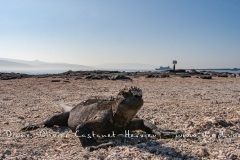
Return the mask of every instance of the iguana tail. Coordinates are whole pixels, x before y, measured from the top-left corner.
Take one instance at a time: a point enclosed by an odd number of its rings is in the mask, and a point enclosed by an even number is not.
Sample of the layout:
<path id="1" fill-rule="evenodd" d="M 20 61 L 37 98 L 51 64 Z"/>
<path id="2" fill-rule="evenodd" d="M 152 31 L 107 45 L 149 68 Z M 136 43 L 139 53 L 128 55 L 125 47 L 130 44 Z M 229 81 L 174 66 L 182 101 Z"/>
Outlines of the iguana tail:
<path id="1" fill-rule="evenodd" d="M 53 127 L 54 125 L 61 126 L 68 126 L 68 124 L 69 112 L 63 112 L 65 113 L 58 114 L 51 117 L 50 117 L 44 121 L 40 123 L 35 124 L 27 126 L 21 129 L 21 131 L 25 131 L 34 130 L 39 128 L 48 127 Z"/>

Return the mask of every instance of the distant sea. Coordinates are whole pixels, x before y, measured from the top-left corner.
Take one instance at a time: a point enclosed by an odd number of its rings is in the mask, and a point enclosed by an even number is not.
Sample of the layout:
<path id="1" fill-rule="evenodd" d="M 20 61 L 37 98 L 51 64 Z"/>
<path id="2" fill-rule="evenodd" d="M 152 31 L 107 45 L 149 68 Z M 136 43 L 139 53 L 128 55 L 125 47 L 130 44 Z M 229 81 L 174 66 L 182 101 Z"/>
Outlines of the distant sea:
<path id="1" fill-rule="evenodd" d="M 46 69 L 40 70 L 42 69 L 34 70 L 29 70 L 13 69 L 0 69 L 0 72 L 3 72 L 7 73 L 11 72 L 20 73 L 36 75 L 41 74 L 55 74 L 62 73 L 68 71 L 70 70 L 58 69 L 60 70 L 56 69 Z M 120 70 L 114 69 L 109 69 L 110 71 L 131 72 L 162 72 L 159 70 L 140 70 L 142 69 L 138 70 L 134 69 L 135 70 L 124 70 L 118 69 Z M 228 72 L 229 73 L 240 73 L 240 70 L 236 71 L 233 71 L 229 69 L 230 70 L 224 69 L 226 70 L 212 69 L 208 69 L 204 71 L 206 71 L 219 72 L 224 73 Z M 203 69 L 197 69 L 198 72 L 203 71 L 205 70 Z M 104 70 L 106 70 L 105 68 Z M 75 71 L 74 69 L 73 71 Z"/>
<path id="2" fill-rule="evenodd" d="M 8 73 L 12 72 L 17 73 L 29 74 L 33 75 L 44 74 L 55 74 L 62 73 L 67 71 L 69 70 L 59 69 L 61 70 L 53 69 L 41 69 L 43 70 L 39 69 L 35 70 L 31 69 L 27 70 L 28 69 L 24 70 L 26 69 L 21 70 L 23 69 L 0 69 L 0 72 Z"/>
<path id="3" fill-rule="evenodd" d="M 199 72 L 203 71 L 214 72 L 227 73 L 240 73 L 240 70 L 236 71 L 232 71 L 231 69 L 226 69 L 222 70 L 218 69 L 206 69 L 208 70 L 202 69 L 197 69 L 195 70 Z M 187 68 L 186 70 L 188 70 Z"/>

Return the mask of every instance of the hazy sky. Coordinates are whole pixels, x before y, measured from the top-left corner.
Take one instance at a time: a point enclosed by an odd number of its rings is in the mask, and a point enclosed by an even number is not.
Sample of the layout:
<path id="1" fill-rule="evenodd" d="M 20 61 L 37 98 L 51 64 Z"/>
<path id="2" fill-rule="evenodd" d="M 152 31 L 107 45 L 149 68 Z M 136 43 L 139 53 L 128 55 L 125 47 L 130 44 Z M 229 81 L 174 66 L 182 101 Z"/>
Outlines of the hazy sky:
<path id="1" fill-rule="evenodd" d="M 107 63 L 133 63 L 150 64 L 158 66 L 163 65 L 163 66 L 172 65 L 172 60 L 178 60 L 178 67 L 187 68 L 197 68 L 240 67 L 240 0 L 1 0 L 0 5 L 0 57 L 29 60 L 38 60 L 50 62 L 62 62 L 86 65 L 97 65 Z"/>

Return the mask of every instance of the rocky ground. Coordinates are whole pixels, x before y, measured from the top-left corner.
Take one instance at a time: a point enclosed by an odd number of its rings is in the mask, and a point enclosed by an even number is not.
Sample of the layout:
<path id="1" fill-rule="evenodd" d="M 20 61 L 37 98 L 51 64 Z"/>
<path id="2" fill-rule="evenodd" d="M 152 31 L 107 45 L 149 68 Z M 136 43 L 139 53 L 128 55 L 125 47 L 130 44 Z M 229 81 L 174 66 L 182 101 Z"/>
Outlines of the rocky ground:
<path id="1" fill-rule="evenodd" d="M 31 76 L 25 75 L 19 78 L 5 78 L 6 80 L 0 80 L 0 147 L 0 159 L 110 159 L 209 159 L 240 159 L 240 79 L 238 75 L 228 75 L 224 77 L 208 74 L 198 74 L 184 73 L 181 75 L 192 75 L 190 76 L 182 76 L 178 74 L 172 74 L 168 73 L 168 76 L 154 76 L 157 74 L 149 73 L 145 74 L 139 73 L 124 73 L 127 79 L 122 77 L 115 79 L 120 73 L 94 73 L 78 74 L 75 72 L 67 72 L 60 75 L 51 75 Z M 165 129 L 183 130 L 185 133 L 174 139 L 158 139 L 151 135 L 148 138 L 144 133 L 136 132 L 132 133 L 135 137 L 130 138 L 126 136 L 109 139 L 116 142 L 117 146 L 110 148 L 90 152 L 86 149 L 82 148 L 80 142 L 70 130 L 58 127 L 38 129 L 34 131 L 24 132 L 19 132 L 20 129 L 26 125 L 39 122 L 51 115 L 62 112 L 58 104 L 65 103 L 73 106 L 86 99 L 93 96 L 115 96 L 124 85 L 131 86 L 139 86 L 143 91 L 144 106 L 138 113 L 139 117 L 150 121 L 159 127 Z M 198 78 L 204 75 L 210 75 L 213 79 L 206 79 Z M 99 76 L 105 78 L 85 78 L 91 75 Z"/>

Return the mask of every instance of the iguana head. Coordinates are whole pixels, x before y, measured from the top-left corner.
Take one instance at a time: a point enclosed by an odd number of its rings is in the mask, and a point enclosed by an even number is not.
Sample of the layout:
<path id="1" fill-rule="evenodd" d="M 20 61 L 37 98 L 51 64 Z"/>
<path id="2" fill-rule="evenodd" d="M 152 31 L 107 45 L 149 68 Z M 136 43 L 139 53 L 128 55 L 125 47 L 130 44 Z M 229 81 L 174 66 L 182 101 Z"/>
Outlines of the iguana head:
<path id="1" fill-rule="evenodd" d="M 113 117 L 115 125 L 120 128 L 124 128 L 135 116 L 139 109 L 142 107 L 143 103 L 142 95 L 142 91 L 140 88 L 134 87 L 127 88 L 125 87 L 124 89 L 120 90 L 116 98 L 116 101 L 112 108 L 113 110 Z"/>

